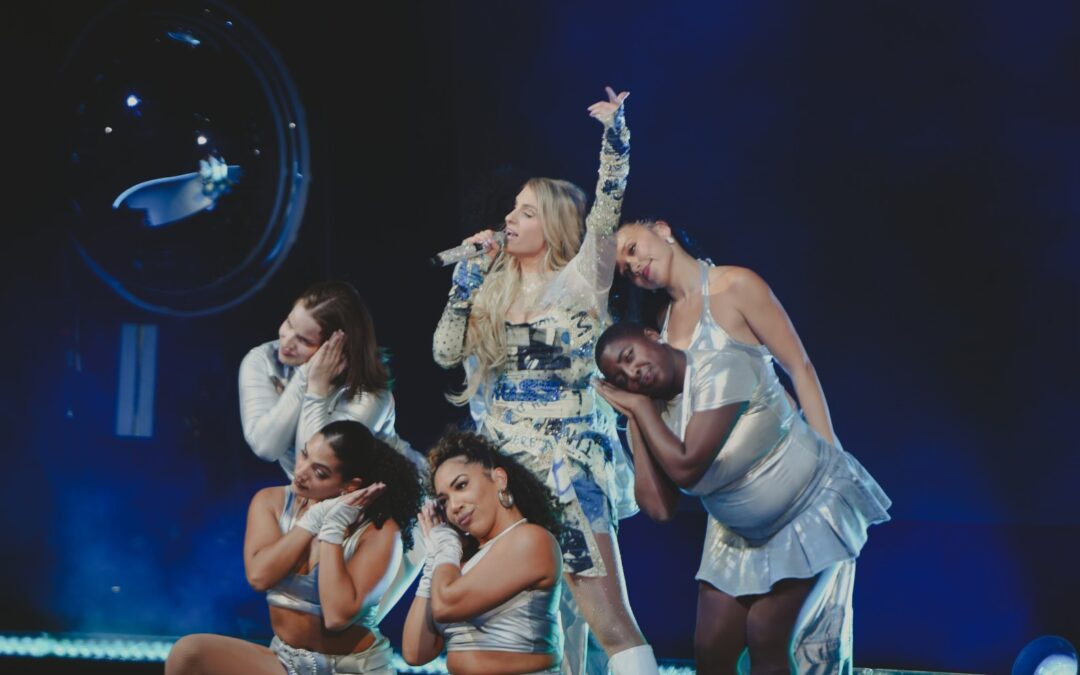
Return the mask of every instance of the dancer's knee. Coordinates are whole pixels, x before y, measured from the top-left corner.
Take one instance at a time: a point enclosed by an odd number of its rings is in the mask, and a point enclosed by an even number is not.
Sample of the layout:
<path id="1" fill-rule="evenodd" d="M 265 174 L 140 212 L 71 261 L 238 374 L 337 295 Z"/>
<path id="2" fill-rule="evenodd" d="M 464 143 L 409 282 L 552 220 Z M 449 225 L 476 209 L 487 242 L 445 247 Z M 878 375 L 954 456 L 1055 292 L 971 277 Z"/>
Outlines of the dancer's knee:
<path id="1" fill-rule="evenodd" d="M 195 675 L 201 672 L 201 665 L 207 636 L 203 634 L 196 634 L 183 637 L 174 644 L 170 650 L 165 665 L 165 675 Z"/>

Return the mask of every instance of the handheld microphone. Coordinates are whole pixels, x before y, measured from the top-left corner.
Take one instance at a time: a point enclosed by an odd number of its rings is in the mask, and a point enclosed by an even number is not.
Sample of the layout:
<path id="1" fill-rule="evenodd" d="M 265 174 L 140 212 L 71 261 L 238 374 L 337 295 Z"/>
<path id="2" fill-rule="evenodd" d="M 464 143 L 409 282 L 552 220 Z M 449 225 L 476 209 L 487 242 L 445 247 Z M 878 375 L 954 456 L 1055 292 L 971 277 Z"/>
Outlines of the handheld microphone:
<path id="1" fill-rule="evenodd" d="M 430 259 L 431 264 L 436 267 L 442 267 L 452 265 L 462 261 L 475 257 L 484 253 L 486 249 L 481 243 L 472 243 L 470 244 L 465 244 L 442 251 L 438 253 Z M 500 246 L 504 245 L 506 236 L 504 231 L 498 231 L 493 234 L 493 240 Z"/>

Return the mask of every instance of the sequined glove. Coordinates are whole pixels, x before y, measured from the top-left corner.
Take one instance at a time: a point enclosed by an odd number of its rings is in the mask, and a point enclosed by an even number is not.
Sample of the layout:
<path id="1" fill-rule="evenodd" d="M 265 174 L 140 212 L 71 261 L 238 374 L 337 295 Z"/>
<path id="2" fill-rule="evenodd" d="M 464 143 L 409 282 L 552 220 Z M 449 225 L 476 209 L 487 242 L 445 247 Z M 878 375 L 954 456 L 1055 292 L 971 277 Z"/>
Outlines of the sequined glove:
<path id="1" fill-rule="evenodd" d="M 477 289 L 483 284 L 487 271 L 487 267 L 490 263 L 485 256 L 482 260 L 472 259 L 459 262 L 455 267 L 452 278 L 451 300 L 456 303 L 468 303 Z"/>
<path id="2" fill-rule="evenodd" d="M 295 527 L 299 527 L 309 532 L 314 536 L 318 536 L 328 513 L 339 503 L 342 497 L 335 497 L 335 498 L 323 500 L 309 506 L 305 512 L 295 523 Z"/>
<path id="3" fill-rule="evenodd" d="M 318 539 L 328 543 L 340 545 L 344 541 L 348 528 L 360 518 L 363 507 L 343 503 L 338 501 L 326 514 L 318 535 Z"/>

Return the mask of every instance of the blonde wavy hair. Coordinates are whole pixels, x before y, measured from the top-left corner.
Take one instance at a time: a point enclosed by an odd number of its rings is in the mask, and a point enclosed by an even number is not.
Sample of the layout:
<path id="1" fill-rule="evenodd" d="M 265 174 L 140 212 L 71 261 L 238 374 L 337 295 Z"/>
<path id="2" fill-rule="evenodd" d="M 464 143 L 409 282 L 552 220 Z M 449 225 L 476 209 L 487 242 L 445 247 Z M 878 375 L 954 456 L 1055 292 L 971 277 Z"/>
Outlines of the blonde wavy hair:
<path id="1" fill-rule="evenodd" d="M 507 361 L 506 331 L 504 325 L 506 315 L 521 286 L 520 262 L 513 256 L 507 255 L 504 248 L 499 252 L 474 300 L 466 335 L 464 354 L 477 357 L 477 368 L 471 372 L 463 392 L 448 395 L 448 399 L 456 405 L 465 405 L 484 381 L 504 367 Z M 566 266 L 579 250 L 583 239 L 586 208 L 586 195 L 582 189 L 568 181 L 546 178 L 530 178 L 523 187 L 532 189 L 536 197 L 545 243 L 544 270 L 557 271 Z"/>

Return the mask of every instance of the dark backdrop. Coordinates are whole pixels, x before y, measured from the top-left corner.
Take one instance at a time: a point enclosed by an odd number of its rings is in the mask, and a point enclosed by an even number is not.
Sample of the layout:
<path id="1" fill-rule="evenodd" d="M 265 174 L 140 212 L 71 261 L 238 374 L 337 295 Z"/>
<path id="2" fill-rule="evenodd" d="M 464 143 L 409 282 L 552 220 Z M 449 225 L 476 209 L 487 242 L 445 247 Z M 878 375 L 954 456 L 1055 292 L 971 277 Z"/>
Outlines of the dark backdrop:
<path id="1" fill-rule="evenodd" d="M 376 317 L 380 342 L 392 351 L 400 433 L 421 448 L 462 415 L 442 398 L 458 375 L 440 371 L 430 359 L 430 336 L 446 294 L 447 274 L 425 266 L 429 254 L 498 219 L 507 191 L 522 175 L 550 175 L 594 185 L 600 128 L 584 112 L 608 84 L 632 91 L 627 115 L 635 137 L 626 215 L 658 215 L 691 231 L 714 260 L 758 270 L 783 301 L 820 374 L 839 435 L 895 500 L 892 523 L 874 528 L 859 564 L 856 604 L 856 665 L 1003 672 L 1026 641 L 1049 632 L 1080 641 L 1077 601 L 1079 456 L 1075 425 L 1080 260 L 1080 6 L 1073 2 L 690 3 L 235 3 L 269 36 L 295 78 L 310 121 L 313 177 L 303 229 L 287 263 L 254 298 L 227 313 L 196 319 L 161 318 L 126 305 L 85 269 L 47 207 L 56 200 L 54 140 L 65 117 L 51 107 L 55 73 L 79 31 L 104 4 L 10 4 L 4 8 L 7 144 L 2 345 L 8 360 L 0 412 L 8 438 L 1 629 L 168 634 L 210 630 L 260 639 L 269 633 L 263 599 L 244 584 L 240 552 L 246 503 L 257 487 L 281 481 L 280 471 L 250 454 L 240 432 L 235 376 L 248 348 L 272 337 L 292 298 L 312 279 L 345 278 L 362 290 Z M 674 526 L 657 526 L 640 516 L 623 523 L 621 538 L 632 604 L 661 656 L 690 657 L 696 565 L 704 518 L 689 502 Z M 120 324 L 157 323 L 160 332 L 154 436 L 139 440 L 114 436 Z M 403 607 L 383 625 L 396 644 Z"/>

